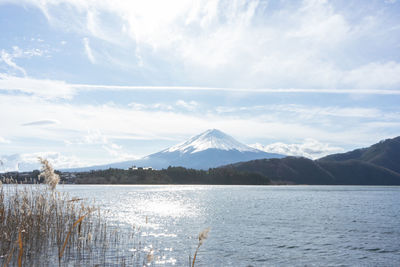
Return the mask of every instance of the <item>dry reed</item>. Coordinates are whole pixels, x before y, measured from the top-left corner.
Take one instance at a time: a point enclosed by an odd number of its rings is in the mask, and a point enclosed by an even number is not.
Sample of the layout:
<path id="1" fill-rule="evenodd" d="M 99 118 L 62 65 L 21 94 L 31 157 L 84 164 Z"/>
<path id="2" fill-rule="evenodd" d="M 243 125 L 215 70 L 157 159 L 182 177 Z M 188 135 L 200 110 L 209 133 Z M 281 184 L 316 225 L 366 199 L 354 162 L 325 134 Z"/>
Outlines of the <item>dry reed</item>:
<path id="1" fill-rule="evenodd" d="M 74 223 L 72 227 L 69 231 L 67 235 L 67 237 L 66 237 L 61 250 L 59 253 L 59 262 L 62 257 L 66 246 L 69 240 L 70 235 L 73 230 L 76 226 L 76 225 L 80 224 L 81 227 L 82 220 L 89 214 L 86 214 L 82 216 L 75 222 Z M 78 232 L 80 232 L 79 230 Z"/>
<path id="2" fill-rule="evenodd" d="M 47 161 L 49 160 L 39 157 L 38 158 L 39 160 L 42 165 L 41 172 L 38 177 L 39 179 L 43 177 L 45 182 L 51 189 L 51 190 L 55 190 L 56 187 L 60 180 L 60 179 L 59 175 L 55 173 L 53 168 L 49 162 Z"/>
<path id="3" fill-rule="evenodd" d="M 200 233 L 198 237 L 199 241 L 198 240 L 198 245 L 194 254 L 192 265 L 192 267 L 194 267 L 197 255 L 198 252 L 200 247 L 203 243 L 208 237 L 209 231 L 210 231 L 210 227 L 209 227 L 200 232 Z"/>
<path id="4" fill-rule="evenodd" d="M 22 232 L 20 228 L 18 235 L 18 244 L 19 248 L 18 263 L 18 267 L 21 267 L 22 265 L 23 248 L 22 236 Z"/>
<path id="5" fill-rule="evenodd" d="M 9 185 L 0 185 L 0 266 L 22 266 L 22 262 L 25 266 L 57 266 L 74 266 L 78 265 L 83 266 L 107 265 L 112 264 L 119 266 L 124 265 L 137 266 L 147 257 L 146 253 L 139 250 L 129 255 L 124 254 L 120 247 L 138 247 L 140 242 L 136 231 L 125 233 L 129 238 L 115 231 L 120 225 L 109 225 L 102 212 L 93 213 L 94 207 L 85 203 L 82 199 L 72 198 L 67 194 L 56 191 L 59 178 L 47 160 L 41 159 L 43 166 L 41 175 L 48 186 L 38 185 L 17 185 L 10 176 L 2 179 Z M 14 253 L 15 249 L 19 249 L 19 253 Z"/>

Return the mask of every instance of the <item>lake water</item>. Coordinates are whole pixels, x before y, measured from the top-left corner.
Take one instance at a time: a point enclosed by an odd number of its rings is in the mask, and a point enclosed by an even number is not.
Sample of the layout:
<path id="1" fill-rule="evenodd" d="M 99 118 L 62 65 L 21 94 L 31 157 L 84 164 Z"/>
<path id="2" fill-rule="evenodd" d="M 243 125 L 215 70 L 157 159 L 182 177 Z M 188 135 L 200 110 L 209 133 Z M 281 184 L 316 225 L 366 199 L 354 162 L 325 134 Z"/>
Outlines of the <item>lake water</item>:
<path id="1" fill-rule="evenodd" d="M 188 266 L 189 257 L 196 250 L 198 233 L 205 228 L 212 227 L 208 238 L 201 247 L 196 260 L 196 266 L 353 266 L 357 265 L 380 266 L 400 266 L 400 187 L 326 186 L 213 186 L 127 185 L 119 186 L 97 185 L 65 185 L 57 187 L 59 191 L 68 191 L 72 196 L 83 197 L 90 200 L 94 199 L 104 209 L 112 210 L 108 220 L 121 222 L 128 227 L 133 225 L 141 227 L 143 243 L 154 250 L 154 266 Z"/>

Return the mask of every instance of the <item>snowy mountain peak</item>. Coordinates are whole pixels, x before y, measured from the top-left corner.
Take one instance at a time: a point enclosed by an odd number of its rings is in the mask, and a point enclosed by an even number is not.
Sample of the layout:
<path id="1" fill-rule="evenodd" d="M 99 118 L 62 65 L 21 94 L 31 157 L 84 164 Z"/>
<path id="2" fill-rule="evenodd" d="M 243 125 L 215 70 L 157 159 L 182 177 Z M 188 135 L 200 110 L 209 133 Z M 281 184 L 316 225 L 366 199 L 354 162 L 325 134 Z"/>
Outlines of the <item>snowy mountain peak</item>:
<path id="1" fill-rule="evenodd" d="M 167 149 L 161 152 L 173 152 L 178 151 L 182 153 L 194 153 L 202 151 L 209 149 L 217 149 L 229 151 L 230 150 L 237 150 L 241 152 L 249 151 L 253 152 L 257 152 L 258 150 L 250 147 L 239 142 L 232 137 L 226 134 L 219 130 L 215 129 L 210 129 L 198 135 L 193 137 L 187 141 L 174 146 Z"/>

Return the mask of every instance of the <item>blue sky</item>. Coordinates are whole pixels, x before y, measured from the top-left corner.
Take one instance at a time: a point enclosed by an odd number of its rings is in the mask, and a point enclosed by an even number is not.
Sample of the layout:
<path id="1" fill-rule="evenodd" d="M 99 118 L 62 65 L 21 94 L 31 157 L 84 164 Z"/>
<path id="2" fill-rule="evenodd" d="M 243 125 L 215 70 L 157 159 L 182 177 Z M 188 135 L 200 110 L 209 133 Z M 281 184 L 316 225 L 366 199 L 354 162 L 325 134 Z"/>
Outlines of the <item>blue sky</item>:
<path id="1" fill-rule="evenodd" d="M 380 140 L 400 135 L 400 1 L 328 1 L 318 0 L 296 1 L 128 1 L 29 0 L 11 1 L 0 0 L 0 154 L 3 162 L 9 160 L 10 155 L 17 154 L 19 159 L 32 160 L 38 155 L 46 156 L 58 167 L 82 166 L 138 158 L 165 148 L 210 128 L 218 128 L 242 142 L 273 152 L 286 151 L 290 154 L 316 158 L 322 155 L 370 145 Z"/>

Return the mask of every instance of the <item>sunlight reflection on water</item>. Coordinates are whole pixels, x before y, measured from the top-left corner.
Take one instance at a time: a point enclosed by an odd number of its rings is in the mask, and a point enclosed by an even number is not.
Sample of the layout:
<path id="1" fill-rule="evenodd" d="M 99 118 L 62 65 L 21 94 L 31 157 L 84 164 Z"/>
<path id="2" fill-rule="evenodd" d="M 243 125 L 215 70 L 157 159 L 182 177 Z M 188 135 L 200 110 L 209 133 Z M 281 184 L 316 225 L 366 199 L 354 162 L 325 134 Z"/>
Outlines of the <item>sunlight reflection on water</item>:
<path id="1" fill-rule="evenodd" d="M 130 227 L 141 227 L 140 239 L 146 252 L 154 250 L 154 266 L 188 266 L 189 255 L 193 255 L 197 245 L 199 232 L 205 228 L 211 226 L 210 237 L 201 248 L 195 266 L 248 266 L 283 265 L 287 266 L 322 265 L 341 265 L 345 266 L 364 265 L 382 265 L 391 266 L 400 261 L 400 247 L 397 240 L 400 236 L 400 207 L 394 204 L 400 202 L 400 187 L 393 187 L 287 186 L 273 187 L 261 186 L 80 186 L 75 185 L 63 187 L 74 196 L 83 196 L 89 199 L 96 198 L 96 202 L 104 210 L 110 210 L 109 219 L 116 222 L 123 223 Z"/>
<path id="2" fill-rule="evenodd" d="M 196 212 L 194 208 L 187 205 L 183 203 L 183 200 L 178 201 L 173 199 L 172 198 L 155 198 L 139 202 L 138 205 L 139 209 L 144 213 L 148 213 L 150 217 L 151 215 L 157 216 L 168 216 L 177 217 L 190 216 L 194 216 Z"/>
<path id="3" fill-rule="evenodd" d="M 160 223 L 165 219 L 175 219 L 189 217 L 198 217 L 201 213 L 198 203 L 194 202 L 190 193 L 194 188 L 174 188 L 172 187 L 167 190 L 159 188 L 142 188 L 146 190 L 128 192 L 119 199 L 119 205 L 115 205 L 115 203 L 107 203 L 112 210 L 111 217 L 114 220 L 132 225 L 144 225 L 148 228 L 160 229 Z"/>

